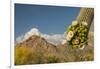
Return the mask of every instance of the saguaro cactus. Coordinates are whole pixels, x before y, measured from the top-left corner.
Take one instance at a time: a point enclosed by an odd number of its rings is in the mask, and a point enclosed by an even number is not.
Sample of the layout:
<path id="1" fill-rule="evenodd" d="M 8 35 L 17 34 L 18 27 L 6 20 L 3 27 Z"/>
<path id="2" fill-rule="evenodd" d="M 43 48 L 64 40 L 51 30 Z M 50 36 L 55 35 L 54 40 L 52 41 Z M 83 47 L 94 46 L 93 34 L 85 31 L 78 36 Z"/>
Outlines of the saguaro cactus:
<path id="1" fill-rule="evenodd" d="M 69 44 L 71 46 L 74 48 L 84 49 L 85 45 L 86 46 L 88 38 L 88 35 L 89 29 L 93 20 L 94 14 L 94 9 L 92 8 L 82 8 L 80 11 L 80 12 L 75 21 L 73 21 L 71 26 L 69 26 L 69 27 L 66 34 L 67 34 L 66 37 Z"/>
<path id="2" fill-rule="evenodd" d="M 89 29 L 94 17 L 94 9 L 92 8 L 82 8 L 80 11 L 80 12 L 76 19 L 79 23 L 83 22 L 83 21 L 87 23 L 88 25 L 88 29 Z"/>

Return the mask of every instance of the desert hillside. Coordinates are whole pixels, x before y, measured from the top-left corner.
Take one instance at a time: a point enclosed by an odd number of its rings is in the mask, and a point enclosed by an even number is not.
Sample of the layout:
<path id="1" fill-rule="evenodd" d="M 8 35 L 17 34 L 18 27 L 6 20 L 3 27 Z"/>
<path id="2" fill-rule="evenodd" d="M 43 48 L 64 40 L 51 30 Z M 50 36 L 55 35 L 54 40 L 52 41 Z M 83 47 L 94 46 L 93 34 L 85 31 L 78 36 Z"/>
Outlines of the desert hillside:
<path id="1" fill-rule="evenodd" d="M 55 63 L 70 62 L 85 61 L 91 61 L 95 58 L 93 57 L 94 55 L 93 44 L 94 44 L 93 42 L 94 38 L 94 34 L 95 33 L 91 32 L 89 34 L 89 38 L 88 36 L 89 40 L 88 45 L 86 46 L 84 50 L 74 49 L 73 49 L 66 43 L 62 45 L 63 44 L 55 45 L 54 45 L 46 41 L 47 40 L 42 37 L 35 35 L 33 35 L 27 39 L 27 40 L 20 43 L 16 44 L 15 49 L 15 65 L 19 65 L 34 64 L 40 64 L 51 63 Z"/>

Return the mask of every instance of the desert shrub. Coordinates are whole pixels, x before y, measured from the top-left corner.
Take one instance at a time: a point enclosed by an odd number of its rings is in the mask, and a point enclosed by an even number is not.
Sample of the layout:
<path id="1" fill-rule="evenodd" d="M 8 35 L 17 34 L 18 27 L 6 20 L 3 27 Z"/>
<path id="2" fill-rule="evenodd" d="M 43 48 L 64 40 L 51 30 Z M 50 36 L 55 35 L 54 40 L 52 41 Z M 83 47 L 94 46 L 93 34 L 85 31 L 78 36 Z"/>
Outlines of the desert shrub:
<path id="1" fill-rule="evenodd" d="M 28 64 L 28 62 L 30 58 L 28 57 L 32 54 L 30 54 L 30 49 L 27 47 L 15 47 L 15 58 L 14 56 L 15 60 L 15 65 L 17 65 Z"/>
<path id="2" fill-rule="evenodd" d="M 21 46 L 19 47 L 15 47 L 15 58 L 14 56 L 15 60 L 15 65 L 19 65 L 32 64 L 37 64 L 44 63 L 42 58 L 43 56 L 44 55 L 40 52 L 35 51 L 37 50 L 32 50 L 32 48 L 25 46 Z"/>
<path id="3" fill-rule="evenodd" d="M 66 51 L 64 52 L 65 54 L 64 56 L 66 56 L 66 60 L 64 62 L 92 61 L 95 58 L 93 57 L 94 56 L 94 48 L 92 46 L 88 46 L 86 48 L 84 48 L 84 50 L 74 49 L 70 47 L 67 47 Z M 66 53 L 65 52 L 66 52 Z M 62 53 L 63 54 L 63 53 Z"/>
<path id="4" fill-rule="evenodd" d="M 56 57 L 56 55 L 49 55 L 45 58 L 47 59 L 47 63 L 55 63 L 59 62 L 59 57 Z"/>
<path id="5" fill-rule="evenodd" d="M 93 55 L 89 54 L 88 54 L 84 56 L 84 60 L 86 61 L 90 60 L 88 61 L 93 61 L 94 60 Z"/>
<path id="6" fill-rule="evenodd" d="M 37 51 L 37 49 L 35 50 L 34 48 L 33 51 L 30 47 L 26 47 L 20 46 L 22 47 L 15 47 L 15 65 L 19 65 L 34 64 L 38 64 L 51 63 L 55 63 L 68 62 L 83 61 L 92 61 L 94 59 L 93 56 L 93 49 L 91 49 L 93 48 L 82 51 L 80 50 L 73 50 L 70 48 L 66 48 L 68 49 L 64 52 L 66 52 L 65 55 L 63 51 L 60 55 L 59 53 L 60 56 L 57 55 L 59 54 L 53 54 L 53 55 L 50 53 L 48 53 L 48 54 L 44 56 L 45 52 L 43 54 L 41 51 Z"/>
<path id="7" fill-rule="evenodd" d="M 39 64 L 43 63 L 42 58 L 43 57 L 41 53 L 34 51 L 36 52 L 31 53 L 30 63 L 31 62 L 30 64 Z"/>

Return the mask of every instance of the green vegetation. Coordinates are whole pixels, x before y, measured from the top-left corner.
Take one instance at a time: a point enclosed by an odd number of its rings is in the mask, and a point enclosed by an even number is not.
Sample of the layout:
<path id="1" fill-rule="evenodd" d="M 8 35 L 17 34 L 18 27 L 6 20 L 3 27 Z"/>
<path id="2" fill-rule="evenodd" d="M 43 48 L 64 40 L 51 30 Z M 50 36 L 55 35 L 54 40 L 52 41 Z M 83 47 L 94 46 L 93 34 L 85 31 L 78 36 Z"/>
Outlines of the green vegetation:
<path id="1" fill-rule="evenodd" d="M 49 53 L 45 51 L 45 52 L 40 51 L 42 50 L 37 51 L 37 49 L 33 49 L 30 47 L 20 46 L 22 47 L 16 47 L 15 50 L 15 65 L 23 65 L 34 64 L 38 64 L 53 63 L 59 63 L 68 62 L 72 62 L 87 61 L 93 61 L 94 59 L 93 55 L 94 56 L 93 52 L 94 50 L 93 51 L 93 46 L 88 47 L 85 49 L 84 50 L 74 49 L 69 46 L 68 48 L 68 46 L 64 48 L 58 48 L 58 52 L 57 53 L 53 53 L 49 52 Z"/>

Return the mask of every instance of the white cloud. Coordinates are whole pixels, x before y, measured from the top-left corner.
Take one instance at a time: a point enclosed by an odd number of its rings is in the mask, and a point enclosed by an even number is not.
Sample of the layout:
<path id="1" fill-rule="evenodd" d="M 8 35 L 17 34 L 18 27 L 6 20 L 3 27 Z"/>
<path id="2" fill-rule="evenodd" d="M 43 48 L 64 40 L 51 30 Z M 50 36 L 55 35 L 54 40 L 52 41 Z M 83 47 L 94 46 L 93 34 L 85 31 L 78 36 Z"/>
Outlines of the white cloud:
<path id="1" fill-rule="evenodd" d="M 56 34 L 50 35 L 46 34 L 42 34 L 42 38 L 43 37 L 49 42 L 56 45 L 61 44 L 61 43 L 64 39 L 64 35 L 62 34 Z"/>
<path id="2" fill-rule="evenodd" d="M 17 38 L 16 39 L 16 43 L 19 43 L 24 41 L 29 38 L 29 37 L 33 35 L 37 35 L 42 37 L 46 39 L 48 42 L 56 45 L 61 44 L 64 39 L 65 41 L 65 38 L 63 34 L 51 34 L 53 35 L 41 33 L 37 28 L 32 28 L 31 30 L 23 35 L 22 35 Z"/>
<path id="3" fill-rule="evenodd" d="M 14 40 L 16 40 L 15 43 L 18 43 L 23 42 L 24 36 L 22 35 L 18 37 Z"/>
<path id="4" fill-rule="evenodd" d="M 32 29 L 28 31 L 28 32 L 23 35 L 20 36 L 16 38 L 16 43 L 18 43 L 22 42 L 26 40 L 31 36 L 34 35 L 38 35 L 39 37 L 40 33 L 39 30 L 36 28 L 32 28 Z"/>
<path id="5" fill-rule="evenodd" d="M 24 37 L 25 41 L 27 39 L 31 36 L 34 35 L 38 35 L 39 37 L 40 33 L 39 30 L 36 28 L 32 28 L 31 30 L 24 35 Z"/>

